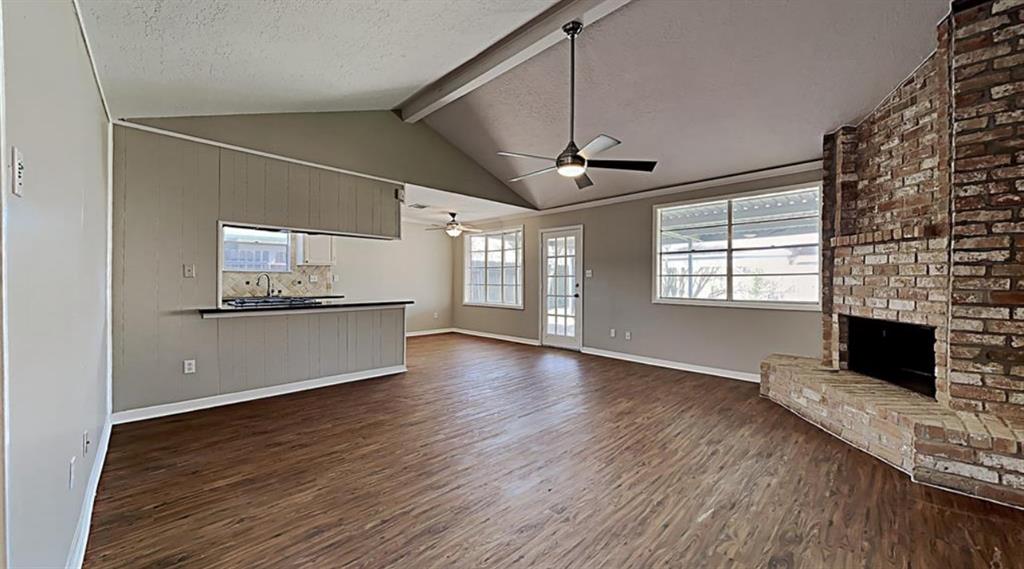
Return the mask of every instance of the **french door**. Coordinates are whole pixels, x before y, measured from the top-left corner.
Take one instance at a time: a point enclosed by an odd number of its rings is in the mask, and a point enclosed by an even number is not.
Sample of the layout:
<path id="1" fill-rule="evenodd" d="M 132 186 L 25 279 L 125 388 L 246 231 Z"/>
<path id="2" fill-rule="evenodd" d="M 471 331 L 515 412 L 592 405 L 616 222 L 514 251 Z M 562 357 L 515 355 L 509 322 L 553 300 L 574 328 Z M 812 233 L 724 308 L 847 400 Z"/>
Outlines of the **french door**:
<path id="1" fill-rule="evenodd" d="M 540 233 L 542 287 L 541 318 L 541 337 L 543 345 L 579 350 L 582 345 L 582 314 L 583 288 L 582 284 L 583 234 L 582 226 L 564 229 L 545 230 Z"/>

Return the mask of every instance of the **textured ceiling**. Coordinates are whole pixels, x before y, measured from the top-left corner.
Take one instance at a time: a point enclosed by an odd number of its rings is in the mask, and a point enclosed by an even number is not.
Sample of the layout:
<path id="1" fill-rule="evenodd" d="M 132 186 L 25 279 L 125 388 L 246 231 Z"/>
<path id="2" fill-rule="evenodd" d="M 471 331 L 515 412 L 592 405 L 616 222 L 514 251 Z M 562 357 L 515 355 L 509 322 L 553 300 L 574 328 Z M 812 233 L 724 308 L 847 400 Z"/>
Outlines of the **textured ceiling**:
<path id="1" fill-rule="evenodd" d="M 436 224 L 443 224 L 449 220 L 448 212 L 455 212 L 460 221 L 467 222 L 519 215 L 532 212 L 533 210 L 475 197 L 409 184 L 405 184 L 405 202 L 402 212 L 403 219 L 419 223 Z"/>
<path id="2" fill-rule="evenodd" d="M 108 103 L 115 118 L 158 116 L 390 109 L 554 4 L 555 0 L 200 0 L 134 1 L 81 0 L 83 18 Z"/>
<path id="3" fill-rule="evenodd" d="M 596 185 L 582 192 L 569 180 L 552 173 L 508 185 L 542 209 L 695 180 L 820 158 L 822 134 L 865 115 L 936 47 L 936 23 L 948 12 L 948 0 L 687 0 L 635 0 L 584 31 L 577 43 L 577 142 L 580 146 L 600 132 L 619 138 L 623 143 L 600 157 L 659 160 L 654 174 L 590 171 Z M 544 162 L 495 156 L 497 149 L 555 156 L 567 143 L 568 41 L 560 43 L 427 118 L 427 123 L 502 180 L 545 167 Z"/>

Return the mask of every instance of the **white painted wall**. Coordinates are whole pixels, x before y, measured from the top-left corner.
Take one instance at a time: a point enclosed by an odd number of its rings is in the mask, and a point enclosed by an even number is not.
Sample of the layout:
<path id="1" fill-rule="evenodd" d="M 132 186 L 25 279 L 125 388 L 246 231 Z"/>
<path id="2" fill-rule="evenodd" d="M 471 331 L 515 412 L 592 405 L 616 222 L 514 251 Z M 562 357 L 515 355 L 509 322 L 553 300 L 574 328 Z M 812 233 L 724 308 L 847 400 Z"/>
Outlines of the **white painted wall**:
<path id="1" fill-rule="evenodd" d="M 106 311 L 107 123 L 72 3 L 3 1 L 7 142 L 23 150 L 27 170 L 25 196 L 7 198 L 7 296 L 9 370 L 8 527 L 10 567 L 64 567 L 75 545 L 76 529 L 88 501 L 87 488 L 107 414 Z M 82 452 L 83 431 L 88 431 L 93 442 L 87 457 Z M 69 461 L 75 456 L 73 488 L 69 488 Z"/>
<path id="2" fill-rule="evenodd" d="M 403 221 L 401 240 L 389 241 L 336 237 L 334 243 L 336 259 L 332 272 L 339 277 L 333 292 L 353 299 L 410 298 L 416 302 L 407 309 L 407 332 L 451 327 L 452 275 L 452 254 L 451 239 L 440 231 L 426 231 L 427 226 Z"/>

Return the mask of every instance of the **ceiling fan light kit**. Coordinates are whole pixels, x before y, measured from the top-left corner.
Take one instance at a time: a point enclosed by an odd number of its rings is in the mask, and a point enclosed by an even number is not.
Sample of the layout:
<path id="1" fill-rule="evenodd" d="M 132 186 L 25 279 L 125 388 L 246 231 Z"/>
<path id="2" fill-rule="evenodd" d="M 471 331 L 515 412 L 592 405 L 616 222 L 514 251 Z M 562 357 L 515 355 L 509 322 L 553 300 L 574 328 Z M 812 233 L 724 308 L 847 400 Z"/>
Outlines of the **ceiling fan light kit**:
<path id="1" fill-rule="evenodd" d="M 453 238 L 457 238 L 464 233 L 480 233 L 482 230 L 468 226 L 458 221 L 456 212 L 449 212 L 448 214 L 451 219 L 443 225 L 436 225 L 427 229 L 427 231 L 444 231 L 445 234 Z"/>
<path id="2" fill-rule="evenodd" d="M 656 161 L 620 160 L 593 160 L 594 156 L 618 145 L 620 141 L 608 135 L 600 134 L 579 150 L 574 141 L 575 111 L 575 39 L 582 31 L 584 25 L 576 20 L 564 25 L 562 29 L 570 40 L 570 93 L 569 142 L 563 151 L 553 160 L 555 165 L 513 178 L 509 182 L 517 182 L 526 178 L 554 171 L 562 176 L 573 179 L 580 190 L 593 185 L 593 181 L 585 174 L 588 168 L 652 172 L 656 165 Z M 551 161 L 551 158 L 536 155 L 503 151 L 498 151 L 500 156 L 546 160 Z"/>

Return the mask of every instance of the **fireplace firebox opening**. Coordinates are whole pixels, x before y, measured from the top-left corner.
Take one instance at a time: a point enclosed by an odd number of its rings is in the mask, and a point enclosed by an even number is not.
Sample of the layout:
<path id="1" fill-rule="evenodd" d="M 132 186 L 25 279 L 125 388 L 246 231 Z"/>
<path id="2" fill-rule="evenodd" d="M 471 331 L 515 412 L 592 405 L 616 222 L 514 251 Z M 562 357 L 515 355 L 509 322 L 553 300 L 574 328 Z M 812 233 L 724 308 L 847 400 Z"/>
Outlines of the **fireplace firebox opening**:
<path id="1" fill-rule="evenodd" d="M 936 394 L 935 373 L 935 328 L 911 324 L 851 316 L 846 319 L 847 366 L 849 370 L 880 379 L 935 399 Z"/>

